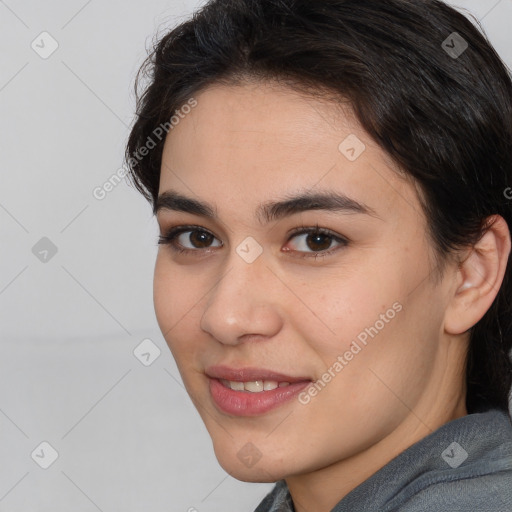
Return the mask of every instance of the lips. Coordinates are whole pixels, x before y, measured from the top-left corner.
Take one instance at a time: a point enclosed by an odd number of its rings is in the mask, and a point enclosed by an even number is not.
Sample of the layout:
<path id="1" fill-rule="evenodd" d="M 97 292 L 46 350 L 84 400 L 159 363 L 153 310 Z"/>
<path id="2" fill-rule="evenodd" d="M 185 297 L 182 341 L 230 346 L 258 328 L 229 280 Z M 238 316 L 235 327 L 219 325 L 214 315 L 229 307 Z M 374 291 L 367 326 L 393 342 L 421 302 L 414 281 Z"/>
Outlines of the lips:
<path id="1" fill-rule="evenodd" d="M 208 367 L 205 372 L 209 379 L 209 389 L 212 400 L 221 412 L 236 416 L 255 416 L 263 414 L 280 406 L 289 401 L 312 382 L 311 378 L 287 375 L 266 369 L 250 368 L 232 368 L 224 366 Z"/>
<path id="2" fill-rule="evenodd" d="M 218 379 L 223 379 L 229 381 L 242 382 L 265 381 L 286 382 L 291 384 L 298 382 L 311 381 L 312 379 L 308 377 L 292 376 L 269 370 L 250 367 L 244 368 L 233 368 L 221 365 L 208 367 L 205 372 L 208 377 Z"/>

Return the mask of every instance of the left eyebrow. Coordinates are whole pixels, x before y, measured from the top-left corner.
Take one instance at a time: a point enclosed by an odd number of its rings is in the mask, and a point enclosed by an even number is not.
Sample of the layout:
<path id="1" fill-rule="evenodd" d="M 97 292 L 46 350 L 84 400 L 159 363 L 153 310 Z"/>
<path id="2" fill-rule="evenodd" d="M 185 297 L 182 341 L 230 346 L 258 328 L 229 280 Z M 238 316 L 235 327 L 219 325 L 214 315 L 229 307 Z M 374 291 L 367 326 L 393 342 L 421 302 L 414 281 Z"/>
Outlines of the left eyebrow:
<path id="1" fill-rule="evenodd" d="M 277 201 L 269 201 L 260 205 L 256 212 L 256 216 L 261 224 L 269 223 L 295 214 L 313 210 L 318 210 L 338 212 L 346 214 L 363 214 L 380 218 L 374 209 L 343 194 L 330 191 L 322 192 L 307 192 L 289 196 Z M 216 207 L 210 203 L 191 198 L 172 190 L 168 190 L 159 195 L 154 210 L 155 215 L 161 210 L 179 211 L 213 219 L 218 219 Z"/>
<path id="2" fill-rule="evenodd" d="M 314 193 L 308 192 L 293 196 L 280 201 L 270 201 L 261 205 L 257 211 L 257 216 L 262 223 L 266 223 L 278 220 L 291 215 L 307 211 L 314 210 L 332 211 L 347 214 L 361 214 L 368 215 L 380 218 L 374 209 L 343 194 L 329 191 Z"/>

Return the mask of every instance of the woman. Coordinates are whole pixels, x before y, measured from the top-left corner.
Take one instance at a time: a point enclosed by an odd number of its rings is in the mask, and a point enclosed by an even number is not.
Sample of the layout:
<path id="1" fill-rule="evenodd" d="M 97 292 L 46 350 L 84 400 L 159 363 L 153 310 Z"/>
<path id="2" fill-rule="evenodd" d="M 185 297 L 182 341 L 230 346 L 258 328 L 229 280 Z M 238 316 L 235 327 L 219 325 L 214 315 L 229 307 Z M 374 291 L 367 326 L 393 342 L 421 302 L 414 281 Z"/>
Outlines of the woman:
<path id="1" fill-rule="evenodd" d="M 137 118 L 127 145 L 127 160 L 135 185 L 152 204 L 160 229 L 160 246 L 155 267 L 154 298 L 157 321 L 177 363 L 188 392 L 209 431 L 218 461 L 229 474 L 243 481 L 278 482 L 256 512 L 401 511 L 512 511 L 512 426 L 507 405 L 512 375 L 509 353 L 512 345 L 510 250 L 512 163 L 512 85 L 509 73 L 487 40 L 465 17 L 438 0 L 370 0 L 214 0 L 160 40 L 145 67 L 150 82 L 138 103 Z"/>

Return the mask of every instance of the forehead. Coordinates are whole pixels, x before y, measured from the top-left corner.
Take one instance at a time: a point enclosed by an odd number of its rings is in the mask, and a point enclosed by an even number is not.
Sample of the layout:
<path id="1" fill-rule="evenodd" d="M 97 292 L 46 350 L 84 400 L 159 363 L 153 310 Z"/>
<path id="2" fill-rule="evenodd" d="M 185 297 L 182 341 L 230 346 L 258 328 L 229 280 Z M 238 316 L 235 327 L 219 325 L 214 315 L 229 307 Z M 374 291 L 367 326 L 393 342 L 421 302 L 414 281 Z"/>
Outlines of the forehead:
<path id="1" fill-rule="evenodd" d="M 410 182 L 401 177 L 391 159 L 363 130 L 347 104 L 342 106 L 318 97 L 303 95 L 285 86 L 259 82 L 233 86 L 217 85 L 207 88 L 195 97 L 197 104 L 168 134 L 163 153 L 160 186 L 160 193 L 172 189 L 214 204 L 227 198 L 241 209 L 254 208 L 262 202 L 277 196 L 281 197 L 299 190 L 329 189 L 341 192 L 370 206 L 380 214 L 398 217 L 421 211 L 415 191 Z"/>
<path id="2" fill-rule="evenodd" d="M 302 94 L 288 87 L 271 82 L 259 81 L 243 83 L 238 85 L 226 85 L 214 84 L 196 95 L 197 105 L 185 118 L 190 119 L 188 123 L 180 122 L 180 129 L 173 129 L 168 138 L 172 145 L 172 140 L 187 136 L 184 132 L 193 129 L 197 134 L 203 136 L 204 143 L 200 149 L 206 149 L 209 142 L 230 146 L 233 152 L 236 148 L 234 142 L 255 142 L 266 143 L 262 149 L 275 150 L 276 147 L 307 151 L 306 147 L 324 140 L 327 132 L 335 138 L 360 128 L 348 104 L 344 107 L 339 103 L 329 102 L 315 96 Z"/>

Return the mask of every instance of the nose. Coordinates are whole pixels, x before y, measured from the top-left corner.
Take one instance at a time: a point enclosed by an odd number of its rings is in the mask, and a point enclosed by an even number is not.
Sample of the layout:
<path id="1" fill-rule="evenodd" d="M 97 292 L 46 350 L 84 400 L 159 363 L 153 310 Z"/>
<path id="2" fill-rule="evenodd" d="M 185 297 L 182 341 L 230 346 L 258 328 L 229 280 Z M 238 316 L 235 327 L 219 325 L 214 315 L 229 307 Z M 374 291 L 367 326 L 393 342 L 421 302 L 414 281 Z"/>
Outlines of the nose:
<path id="1" fill-rule="evenodd" d="M 227 345 L 236 345 L 246 340 L 256 337 L 268 338 L 276 335 L 282 327 L 282 319 L 277 291 L 278 285 L 277 279 L 267 266 L 262 256 L 252 263 L 248 263 L 233 252 L 226 271 L 212 290 L 206 302 L 200 325 L 202 330 L 209 333 L 218 341 Z"/>

